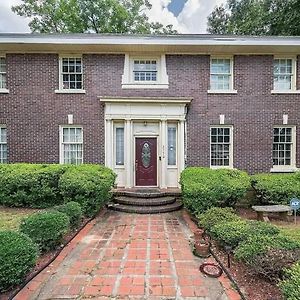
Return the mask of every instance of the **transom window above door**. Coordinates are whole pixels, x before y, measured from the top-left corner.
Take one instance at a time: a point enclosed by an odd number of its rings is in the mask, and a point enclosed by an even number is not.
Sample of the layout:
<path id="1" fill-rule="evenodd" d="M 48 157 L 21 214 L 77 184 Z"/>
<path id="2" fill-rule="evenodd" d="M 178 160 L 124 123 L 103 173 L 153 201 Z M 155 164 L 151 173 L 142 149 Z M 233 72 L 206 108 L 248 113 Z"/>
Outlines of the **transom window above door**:
<path id="1" fill-rule="evenodd" d="M 64 56 L 59 58 L 59 90 L 56 90 L 57 93 L 85 93 L 83 86 L 83 68 L 82 57 L 78 56 Z"/>

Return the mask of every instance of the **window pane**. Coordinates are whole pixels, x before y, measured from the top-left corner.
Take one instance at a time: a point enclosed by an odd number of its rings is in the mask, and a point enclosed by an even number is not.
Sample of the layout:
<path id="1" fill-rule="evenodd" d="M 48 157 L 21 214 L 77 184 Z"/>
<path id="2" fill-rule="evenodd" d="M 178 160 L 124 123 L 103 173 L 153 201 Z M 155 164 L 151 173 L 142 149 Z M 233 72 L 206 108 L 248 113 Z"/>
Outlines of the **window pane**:
<path id="1" fill-rule="evenodd" d="M 157 81 L 157 62 L 154 60 L 134 60 L 133 71 L 133 75 L 134 81 Z"/>
<path id="2" fill-rule="evenodd" d="M 77 128 L 71 127 L 69 128 L 63 128 L 63 162 L 67 164 L 81 164 L 83 161 L 83 137 L 82 128 Z"/>
<path id="3" fill-rule="evenodd" d="M 291 90 L 292 88 L 292 84 L 293 68 L 293 63 L 292 59 L 275 59 L 274 62 L 274 71 L 273 69 L 274 75 L 274 90 Z"/>
<path id="4" fill-rule="evenodd" d="M 2 128 L 4 127 L 0 128 L 0 163 L 7 163 L 7 143 L 6 128 Z"/>
<path id="5" fill-rule="evenodd" d="M 230 142 L 231 144 L 230 137 L 230 128 L 226 127 L 219 127 L 217 128 L 211 128 L 211 135 L 210 139 L 211 151 L 211 166 L 229 166 L 230 164 Z"/>
<path id="6" fill-rule="evenodd" d="M 176 127 L 168 127 L 168 165 L 176 165 L 176 142 L 177 144 L 176 135 Z"/>
<path id="7" fill-rule="evenodd" d="M 62 83 L 63 89 L 81 89 L 83 88 L 82 79 L 82 59 L 80 58 L 63 58 L 62 61 Z"/>
<path id="8" fill-rule="evenodd" d="M 116 165 L 124 165 L 124 128 L 116 128 Z"/>

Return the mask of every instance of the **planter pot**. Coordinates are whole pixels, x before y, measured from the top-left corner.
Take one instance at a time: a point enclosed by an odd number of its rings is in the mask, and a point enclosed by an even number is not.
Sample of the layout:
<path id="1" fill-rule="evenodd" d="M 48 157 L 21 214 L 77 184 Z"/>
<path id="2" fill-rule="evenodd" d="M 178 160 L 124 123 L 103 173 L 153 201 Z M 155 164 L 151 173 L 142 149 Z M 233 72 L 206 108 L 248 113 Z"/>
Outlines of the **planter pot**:
<path id="1" fill-rule="evenodd" d="M 210 255 L 210 243 L 208 243 L 203 240 L 202 241 L 196 242 L 195 243 L 195 253 L 197 256 L 204 257 L 209 257 Z"/>
<path id="2" fill-rule="evenodd" d="M 204 230 L 202 229 L 198 229 L 194 231 L 194 241 L 197 242 L 198 242 L 203 239 Z"/>

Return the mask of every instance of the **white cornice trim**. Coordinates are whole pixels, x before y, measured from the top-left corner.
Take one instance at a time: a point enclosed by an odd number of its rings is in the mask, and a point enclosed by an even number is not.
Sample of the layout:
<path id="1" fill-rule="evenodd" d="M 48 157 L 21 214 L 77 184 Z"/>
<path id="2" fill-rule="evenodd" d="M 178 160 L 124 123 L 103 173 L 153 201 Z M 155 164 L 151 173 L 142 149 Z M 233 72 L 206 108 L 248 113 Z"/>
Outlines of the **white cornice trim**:
<path id="1" fill-rule="evenodd" d="M 192 98 L 184 97 L 107 97 L 103 96 L 103 97 L 99 96 L 98 98 L 99 98 L 101 102 L 110 103 L 153 103 L 153 104 L 157 103 L 170 104 L 168 103 L 186 104 L 190 103 L 193 99 Z"/>

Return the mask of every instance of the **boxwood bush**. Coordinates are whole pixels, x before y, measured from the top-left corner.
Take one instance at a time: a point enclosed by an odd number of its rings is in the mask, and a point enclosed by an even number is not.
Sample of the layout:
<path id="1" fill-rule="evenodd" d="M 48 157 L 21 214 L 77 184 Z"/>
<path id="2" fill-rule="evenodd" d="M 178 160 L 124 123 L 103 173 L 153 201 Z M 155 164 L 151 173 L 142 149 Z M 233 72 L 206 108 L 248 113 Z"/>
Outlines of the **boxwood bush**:
<path id="1" fill-rule="evenodd" d="M 62 204 L 71 201 L 76 201 L 81 205 L 85 214 L 90 216 L 95 214 L 101 206 L 108 200 L 110 196 L 109 192 L 114 183 L 116 175 L 108 168 L 98 165 L 82 165 L 78 166 L 70 165 L 64 165 L 24 164 L 0 164 L 0 205 L 19 207 L 47 208 Z"/>
<path id="2" fill-rule="evenodd" d="M 43 252 L 51 250 L 56 248 L 62 241 L 63 237 L 68 231 L 70 225 L 70 221 L 68 216 L 61 212 L 49 211 L 44 212 L 39 212 L 31 215 L 23 220 L 20 225 L 20 231 L 28 236 L 38 245 L 39 249 Z"/>
<path id="3" fill-rule="evenodd" d="M 38 255 L 38 251 L 37 247 L 28 236 L 24 235 L 24 234 L 12 231 L 0 231 L 0 292 L 4 292 L 4 291 L 12 286 L 19 284 L 23 281 L 27 273 L 33 268 L 36 263 Z"/>
<path id="4" fill-rule="evenodd" d="M 289 269 L 285 269 L 284 272 L 285 278 L 279 284 L 279 286 L 286 300 L 299 300 L 300 290 L 300 261 L 297 263 Z"/>
<path id="5" fill-rule="evenodd" d="M 251 183 L 256 192 L 257 197 L 262 204 L 289 204 L 291 198 L 296 197 L 300 198 L 300 171 L 292 174 L 258 174 L 251 177 Z"/>
<path id="6" fill-rule="evenodd" d="M 92 216 L 96 214 L 104 203 L 106 203 L 110 198 L 110 190 L 114 183 L 116 175 L 109 169 L 105 167 L 97 165 L 83 165 L 70 168 L 60 177 L 59 188 L 65 202 L 73 201 L 78 202 L 81 206 L 85 215 Z"/>
<path id="7" fill-rule="evenodd" d="M 75 228 L 78 227 L 81 222 L 83 215 L 82 209 L 79 203 L 72 201 L 71 201 L 67 203 L 59 206 L 54 207 L 54 210 L 64 213 L 68 216 L 70 220 L 70 224 L 71 228 Z"/>
<path id="8" fill-rule="evenodd" d="M 0 204 L 8 206 L 21 207 L 44 208 L 64 203 L 63 201 L 58 188 L 60 177 L 64 172 L 66 168 L 65 166 L 55 165 L 25 164 L 0 165 Z"/>
<path id="9" fill-rule="evenodd" d="M 182 172 L 180 181 L 182 190 L 183 202 L 186 208 L 195 214 L 203 212 L 208 209 L 215 206 L 234 206 L 238 200 L 244 197 L 250 186 L 250 179 L 247 173 L 237 170 L 220 169 L 214 170 L 207 168 L 191 167 L 186 169 Z"/>

